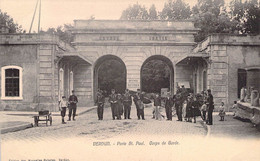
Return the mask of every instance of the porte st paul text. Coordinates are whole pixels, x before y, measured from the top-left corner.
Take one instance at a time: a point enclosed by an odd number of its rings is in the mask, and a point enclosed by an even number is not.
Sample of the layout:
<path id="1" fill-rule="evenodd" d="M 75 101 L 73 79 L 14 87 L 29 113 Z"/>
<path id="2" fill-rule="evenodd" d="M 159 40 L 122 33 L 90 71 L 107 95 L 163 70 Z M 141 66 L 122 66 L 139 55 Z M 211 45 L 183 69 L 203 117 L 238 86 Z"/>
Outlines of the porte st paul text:
<path id="1" fill-rule="evenodd" d="M 170 145 L 168 146 L 175 145 L 179 145 L 181 144 L 177 141 L 147 141 L 149 142 L 141 141 L 132 141 L 124 142 L 126 141 L 121 141 L 113 142 L 108 141 L 104 142 L 93 142 L 93 146 L 161 146 Z"/>

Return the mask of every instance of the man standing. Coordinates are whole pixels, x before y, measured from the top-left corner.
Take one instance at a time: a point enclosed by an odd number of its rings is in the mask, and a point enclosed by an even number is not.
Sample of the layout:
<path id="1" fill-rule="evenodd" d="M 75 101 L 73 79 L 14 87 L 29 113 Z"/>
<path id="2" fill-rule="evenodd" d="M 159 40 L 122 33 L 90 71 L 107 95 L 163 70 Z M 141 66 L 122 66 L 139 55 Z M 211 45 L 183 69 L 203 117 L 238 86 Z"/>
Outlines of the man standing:
<path id="1" fill-rule="evenodd" d="M 145 120 L 144 116 L 144 112 L 143 97 L 143 93 L 142 95 L 140 89 L 137 89 L 137 92 L 134 96 L 134 102 L 136 106 L 137 112 L 137 116 L 139 121 L 141 116 L 143 120 Z"/>
<path id="2" fill-rule="evenodd" d="M 130 94 L 128 88 L 127 90 L 126 88 L 125 93 L 123 96 L 124 113 L 124 118 L 127 119 L 131 119 L 130 116 L 132 102 L 132 98 Z"/>
<path id="3" fill-rule="evenodd" d="M 71 121 L 71 115 L 73 115 L 73 121 L 75 121 L 76 112 L 78 100 L 76 95 L 75 97 L 75 92 L 76 91 L 72 90 L 72 94 L 69 98 L 69 105 L 70 103 L 69 108 L 69 117 L 68 121 Z"/>
<path id="4" fill-rule="evenodd" d="M 213 95 L 211 94 L 211 90 L 209 89 L 206 91 L 208 92 L 207 99 L 208 113 L 208 120 L 207 124 L 209 125 L 213 125 L 213 120 L 212 115 L 214 108 Z"/>
<path id="5" fill-rule="evenodd" d="M 165 108 L 167 119 L 168 120 L 172 121 L 170 120 L 172 120 L 172 108 L 174 104 L 174 102 L 172 98 L 170 97 L 171 95 L 169 91 L 167 94 L 167 96 L 165 100 Z"/>
<path id="6" fill-rule="evenodd" d="M 118 117 L 119 115 L 117 107 L 118 98 L 116 94 L 115 93 L 115 89 L 112 89 L 111 91 L 111 95 L 109 97 L 109 101 L 111 105 L 112 117 L 114 121 L 116 116 L 118 120 L 119 119 L 121 118 Z"/>
<path id="7" fill-rule="evenodd" d="M 102 93 L 102 91 L 98 90 L 96 101 L 97 107 L 98 105 L 97 112 L 98 116 L 98 120 L 103 120 L 103 114 L 104 108 L 105 98 Z"/>
<path id="8" fill-rule="evenodd" d="M 177 121 L 182 121 L 182 115 L 183 101 L 183 95 L 182 97 L 181 93 L 177 94 L 176 93 L 175 100 L 175 106 L 176 112 L 178 119 Z"/>

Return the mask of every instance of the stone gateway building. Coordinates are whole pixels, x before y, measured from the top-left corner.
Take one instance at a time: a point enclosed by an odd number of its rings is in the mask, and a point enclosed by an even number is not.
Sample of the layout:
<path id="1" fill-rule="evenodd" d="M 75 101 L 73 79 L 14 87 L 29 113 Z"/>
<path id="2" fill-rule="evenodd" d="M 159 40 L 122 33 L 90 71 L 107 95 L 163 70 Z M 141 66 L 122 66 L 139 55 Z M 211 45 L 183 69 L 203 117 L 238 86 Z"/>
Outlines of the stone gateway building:
<path id="1" fill-rule="evenodd" d="M 71 30 L 75 37 L 74 39 L 73 46 L 63 43 L 54 35 L 30 34 L 0 34 L 0 76 L 1 85 L 0 89 L 1 95 L 0 110 L 30 110 L 35 111 L 46 109 L 53 111 L 58 111 L 58 100 L 62 95 L 69 96 L 72 89 L 74 90 L 79 100 L 79 107 L 84 107 L 93 105 L 96 93 L 99 86 L 98 81 L 99 69 L 103 62 L 110 60 L 114 60 L 119 62 L 125 70 L 125 87 L 131 90 L 142 89 L 142 81 L 141 83 L 143 65 L 150 60 L 161 60 L 170 68 L 170 79 L 169 90 L 174 94 L 178 85 L 183 85 L 197 93 L 210 88 L 215 99 L 215 103 L 218 104 L 222 101 L 229 105 L 240 97 L 240 89 L 244 86 L 254 86 L 254 88 L 260 90 L 259 84 L 260 80 L 260 35 L 254 36 L 211 35 L 202 42 L 198 44 L 194 42 L 194 35 L 200 30 L 194 27 L 193 21 L 133 21 L 111 20 L 74 20 L 74 26 Z"/>

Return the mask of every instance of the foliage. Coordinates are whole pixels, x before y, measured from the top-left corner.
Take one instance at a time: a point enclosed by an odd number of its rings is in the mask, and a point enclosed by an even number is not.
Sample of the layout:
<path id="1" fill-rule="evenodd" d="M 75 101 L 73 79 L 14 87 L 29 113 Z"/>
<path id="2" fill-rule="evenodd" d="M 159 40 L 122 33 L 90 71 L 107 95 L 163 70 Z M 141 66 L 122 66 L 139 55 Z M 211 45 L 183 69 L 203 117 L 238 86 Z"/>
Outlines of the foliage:
<path id="1" fill-rule="evenodd" d="M 161 13 L 160 14 L 160 18 L 164 20 L 181 20 L 190 18 L 191 13 L 190 6 L 187 4 L 182 0 L 173 0 L 175 1 L 169 0 L 168 2 L 164 4 L 164 7 Z"/>
<path id="2" fill-rule="evenodd" d="M 60 40 L 61 40 L 67 43 L 71 44 L 71 43 L 73 40 L 73 36 L 69 29 L 73 27 L 72 26 L 71 24 L 64 24 L 63 26 L 59 26 L 56 28 L 48 28 L 47 31 L 42 31 L 39 33 L 45 33 L 54 34 L 58 36 L 59 36 Z"/>
<path id="3" fill-rule="evenodd" d="M 17 24 L 17 23 L 14 22 L 13 18 L 10 17 L 6 12 L 2 12 L 0 8 L 0 25 L 4 25 L 5 26 L 9 29 L 9 33 L 18 33 L 25 32 L 22 28 L 22 26 Z"/>
<path id="4" fill-rule="evenodd" d="M 153 93 L 160 93 L 162 87 L 163 88 L 170 88 L 170 69 L 167 64 L 160 60 L 150 60 L 145 64 L 143 65 L 142 72 L 142 76 L 141 80 L 142 85 L 142 89 L 144 92 Z"/>
<path id="5" fill-rule="evenodd" d="M 257 0 L 248 0 L 243 3 L 241 0 L 232 0 L 230 3 L 230 12 L 231 18 L 241 23 L 239 24 L 238 28 L 241 34 L 243 34 L 247 33 L 252 34 L 260 34 L 260 2 L 257 2 Z"/>
<path id="6" fill-rule="evenodd" d="M 234 19 L 234 20 L 230 19 L 229 15 L 224 6 L 224 0 L 198 0 L 198 2 L 192 9 L 192 16 L 194 20 L 195 24 L 194 22 L 195 27 L 199 28 L 201 29 L 195 37 L 195 41 L 198 42 L 204 40 L 209 34 L 216 33 L 232 33 L 236 32 L 238 24 L 238 21 Z"/>
<path id="7" fill-rule="evenodd" d="M 147 20 L 149 19 L 149 15 L 147 9 L 146 10 L 145 6 L 142 6 L 137 3 L 133 5 L 131 5 L 126 9 L 122 12 L 122 14 L 120 18 L 122 20 Z"/>
<path id="8" fill-rule="evenodd" d="M 150 20 L 154 20 L 158 19 L 158 14 L 156 8 L 154 4 L 153 3 L 149 10 L 149 18 Z"/>
<path id="9" fill-rule="evenodd" d="M 126 70 L 123 64 L 116 60 L 111 59 L 103 62 L 100 66 L 98 72 L 98 84 L 100 89 L 109 93 L 110 93 L 111 89 L 115 89 L 117 93 L 123 93 L 126 88 L 126 78 L 125 80 L 126 74 Z"/>

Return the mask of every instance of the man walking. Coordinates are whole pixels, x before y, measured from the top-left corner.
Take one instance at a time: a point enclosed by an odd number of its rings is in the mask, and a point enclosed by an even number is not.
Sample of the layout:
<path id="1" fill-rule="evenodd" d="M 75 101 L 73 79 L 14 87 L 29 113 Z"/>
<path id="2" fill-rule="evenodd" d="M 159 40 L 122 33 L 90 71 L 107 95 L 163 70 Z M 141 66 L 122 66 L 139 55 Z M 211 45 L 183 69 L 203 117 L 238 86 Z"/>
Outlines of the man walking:
<path id="1" fill-rule="evenodd" d="M 72 94 L 69 98 L 69 105 L 70 103 L 69 108 L 69 117 L 68 121 L 71 121 L 71 115 L 73 115 L 73 121 L 75 121 L 76 112 L 78 100 L 76 94 L 75 96 L 75 92 L 76 91 L 72 90 Z"/>
<path id="2" fill-rule="evenodd" d="M 211 94 L 211 90 L 209 89 L 206 91 L 208 92 L 207 99 L 208 113 L 208 120 L 207 124 L 209 125 L 213 125 L 213 120 L 212 115 L 214 108 L 213 95 Z"/>
<path id="3" fill-rule="evenodd" d="M 105 98 L 102 93 L 102 91 L 98 90 L 97 94 L 96 103 L 98 107 L 97 109 L 98 119 L 99 120 L 103 120 L 103 114 L 104 108 Z"/>
<path id="4" fill-rule="evenodd" d="M 139 121 L 141 116 L 143 121 L 144 120 L 145 120 L 144 116 L 144 112 L 143 97 L 143 93 L 142 95 L 140 89 L 137 89 L 137 92 L 134 96 L 134 102 L 136 106 L 137 112 L 137 116 Z"/>
<path id="5" fill-rule="evenodd" d="M 132 98 L 130 94 L 128 88 L 127 90 L 126 88 L 125 93 L 123 96 L 124 113 L 124 118 L 127 119 L 131 119 L 130 116 L 132 102 Z"/>
<path id="6" fill-rule="evenodd" d="M 118 118 L 116 119 L 121 119 L 121 117 L 119 117 L 119 112 L 117 108 L 118 98 L 116 94 L 115 93 L 115 89 L 112 89 L 111 91 L 111 95 L 109 97 L 109 101 L 111 105 L 112 117 L 114 121 L 116 116 Z"/>
<path id="7" fill-rule="evenodd" d="M 171 95 L 169 91 L 167 94 L 167 96 L 165 100 L 165 108 L 167 119 L 168 120 L 170 120 L 171 122 L 172 118 L 172 108 L 174 104 L 174 102 L 172 98 L 171 99 Z"/>

